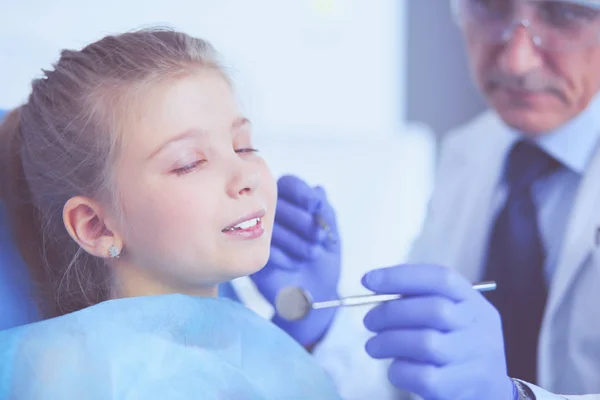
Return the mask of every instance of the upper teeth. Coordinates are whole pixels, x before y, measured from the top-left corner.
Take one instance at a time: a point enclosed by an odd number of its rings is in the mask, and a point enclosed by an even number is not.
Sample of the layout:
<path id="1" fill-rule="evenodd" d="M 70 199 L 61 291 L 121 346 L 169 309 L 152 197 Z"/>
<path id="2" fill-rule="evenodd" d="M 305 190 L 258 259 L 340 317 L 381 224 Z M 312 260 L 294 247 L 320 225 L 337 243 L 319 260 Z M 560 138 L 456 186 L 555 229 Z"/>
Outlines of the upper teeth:
<path id="1" fill-rule="evenodd" d="M 260 218 L 254 218 L 240 223 L 232 227 L 231 229 L 247 229 L 252 227 L 256 225 L 260 222 Z"/>

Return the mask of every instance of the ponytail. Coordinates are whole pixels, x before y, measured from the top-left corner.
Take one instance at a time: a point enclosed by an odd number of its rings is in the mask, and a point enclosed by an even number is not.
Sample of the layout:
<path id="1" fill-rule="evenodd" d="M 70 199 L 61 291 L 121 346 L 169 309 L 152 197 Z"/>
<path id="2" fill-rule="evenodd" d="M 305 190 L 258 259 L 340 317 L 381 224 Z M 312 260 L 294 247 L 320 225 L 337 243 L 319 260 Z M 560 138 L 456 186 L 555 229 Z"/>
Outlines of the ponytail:
<path id="1" fill-rule="evenodd" d="M 40 293 L 40 288 L 44 287 L 45 278 L 43 256 L 43 246 L 42 227 L 40 215 L 34 204 L 24 171 L 21 156 L 21 106 L 6 115 L 0 125 L 0 197 L 6 206 L 10 229 L 13 234 L 21 255 L 30 271 L 30 275 L 35 284 L 35 292 Z M 53 313 L 49 309 L 47 313 Z"/>
<path id="2" fill-rule="evenodd" d="M 20 162 L 19 151 L 17 142 L 20 135 L 20 107 L 6 114 L 0 122 L 0 196 L 4 199 L 11 191 L 10 187 L 16 182 L 12 178 L 14 167 L 16 162 Z"/>

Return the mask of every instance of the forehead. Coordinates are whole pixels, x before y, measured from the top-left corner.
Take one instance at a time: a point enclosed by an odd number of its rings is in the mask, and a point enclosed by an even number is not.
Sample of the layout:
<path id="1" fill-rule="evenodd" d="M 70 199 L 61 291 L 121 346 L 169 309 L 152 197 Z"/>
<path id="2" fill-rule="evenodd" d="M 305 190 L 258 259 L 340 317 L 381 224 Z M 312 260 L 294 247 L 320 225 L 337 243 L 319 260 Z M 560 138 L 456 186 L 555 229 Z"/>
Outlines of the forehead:
<path id="1" fill-rule="evenodd" d="M 544 18 L 545 22 L 559 22 L 553 18 L 559 17 L 567 18 L 560 21 L 562 25 L 554 27 L 562 29 L 569 28 L 571 31 L 574 27 L 573 22 L 589 22 L 589 19 L 595 19 L 600 9 L 600 0 L 452 0 L 452 9 L 454 17 L 459 19 L 464 12 L 471 13 L 480 18 L 485 16 L 487 18 L 528 17 L 532 15 L 521 15 L 528 11 L 541 12 Z"/>
<path id="2" fill-rule="evenodd" d="M 239 109 L 235 96 L 229 83 L 220 72 L 210 69 L 200 69 L 194 74 L 165 81 L 159 84 L 140 91 L 132 101 L 131 107 L 127 110 L 134 115 L 124 116 L 127 121 L 124 127 L 124 145 L 129 150 L 133 149 L 143 152 L 155 147 L 172 137 L 179 135 L 184 131 L 195 130 L 210 132 L 217 131 L 225 126 L 229 126 L 239 116 Z"/>
<path id="3" fill-rule="evenodd" d="M 182 130 L 196 127 L 188 125 L 204 125 L 209 127 L 225 120 L 230 120 L 237 112 L 237 103 L 230 86 L 223 76 L 217 71 L 210 69 L 201 69 L 197 73 L 165 82 L 155 88 L 152 88 L 146 101 L 146 107 L 140 111 L 144 116 L 143 127 L 154 130 L 157 126 L 176 133 Z"/>
<path id="4" fill-rule="evenodd" d="M 575 5 L 588 6 L 592 8 L 600 8 L 600 0 L 475 0 L 471 0 L 472 2 L 491 3 L 498 3 L 513 4 L 517 3 L 528 4 L 533 4 L 531 5 L 540 4 L 554 3 L 563 4 L 571 4 Z"/>
<path id="5" fill-rule="evenodd" d="M 544 2 L 553 1 L 563 3 L 577 4 L 581 5 L 594 7 L 599 8 L 600 8 L 600 0 L 528 0 L 526 1 L 535 2 Z"/>
<path id="6" fill-rule="evenodd" d="M 581 50 L 594 50 L 600 42 L 600 0 L 453 0 L 453 8 L 454 16 L 463 28 L 467 28 L 468 40 L 477 43 L 482 42 L 492 44 L 492 48 L 496 49 L 498 44 L 506 44 L 513 36 L 517 30 L 522 28 L 526 30 L 535 46 L 542 50 L 549 50 L 553 53 L 570 53 Z"/>

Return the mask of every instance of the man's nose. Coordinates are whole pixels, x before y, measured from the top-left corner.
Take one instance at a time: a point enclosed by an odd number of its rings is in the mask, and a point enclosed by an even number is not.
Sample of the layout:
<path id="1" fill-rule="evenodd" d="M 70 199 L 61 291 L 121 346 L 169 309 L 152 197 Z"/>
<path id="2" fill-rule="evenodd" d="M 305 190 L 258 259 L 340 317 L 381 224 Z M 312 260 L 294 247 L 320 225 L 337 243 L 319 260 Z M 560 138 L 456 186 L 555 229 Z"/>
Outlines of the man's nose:
<path id="1" fill-rule="evenodd" d="M 527 22 L 521 22 L 513 28 L 511 32 L 507 32 L 510 36 L 504 45 L 498 60 L 498 67 L 504 72 L 509 74 L 518 76 L 526 74 L 541 67 L 543 60 L 539 49 L 535 44 L 528 30 Z"/>

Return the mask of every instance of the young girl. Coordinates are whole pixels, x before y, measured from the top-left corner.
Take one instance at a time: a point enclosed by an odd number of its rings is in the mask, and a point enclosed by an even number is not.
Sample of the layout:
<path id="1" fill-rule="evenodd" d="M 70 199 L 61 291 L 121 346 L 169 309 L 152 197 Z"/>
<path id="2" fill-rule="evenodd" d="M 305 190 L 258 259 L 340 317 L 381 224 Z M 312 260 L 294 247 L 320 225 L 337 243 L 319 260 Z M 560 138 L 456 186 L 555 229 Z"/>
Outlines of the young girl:
<path id="1" fill-rule="evenodd" d="M 260 270 L 268 260 L 276 197 L 276 185 L 266 165 L 251 144 L 251 124 L 238 109 L 231 85 L 218 63 L 216 54 L 208 42 L 167 30 L 144 30 L 105 38 L 78 51 L 63 51 L 59 62 L 34 83 L 28 102 L 8 115 L 0 129 L 2 199 L 6 202 L 20 250 L 33 275 L 43 316 L 51 319 L 0 334 L 0 356 L 4 355 L 0 373 L 0 398 L 67 398 L 321 399 L 338 398 L 328 379 L 303 349 L 269 322 L 228 300 L 215 299 L 218 284 Z"/>

